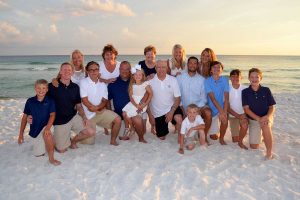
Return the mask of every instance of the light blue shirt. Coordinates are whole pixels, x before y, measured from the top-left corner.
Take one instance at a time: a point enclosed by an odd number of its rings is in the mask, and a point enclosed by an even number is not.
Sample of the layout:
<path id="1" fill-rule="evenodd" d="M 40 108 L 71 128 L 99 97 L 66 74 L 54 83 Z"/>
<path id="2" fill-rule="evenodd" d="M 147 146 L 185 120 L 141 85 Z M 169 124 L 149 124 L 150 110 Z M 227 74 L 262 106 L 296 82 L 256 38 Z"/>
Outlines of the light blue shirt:
<path id="1" fill-rule="evenodd" d="M 205 83 L 205 91 L 208 96 L 209 93 L 213 93 L 214 96 L 219 105 L 223 108 L 224 108 L 224 93 L 227 92 L 229 93 L 229 85 L 228 78 L 224 76 L 220 76 L 219 80 L 214 80 L 212 76 L 208 78 L 207 78 L 204 83 Z M 213 117 L 217 115 L 219 112 L 218 110 L 213 103 L 209 96 L 208 97 L 208 104 L 212 111 L 212 115 Z"/>
<path id="2" fill-rule="evenodd" d="M 193 76 L 189 76 L 188 72 L 184 72 L 176 77 L 178 82 L 181 94 L 181 98 L 182 104 L 183 107 L 185 112 L 187 111 L 187 106 L 192 103 L 197 105 L 198 107 L 202 107 L 206 105 L 207 101 L 207 96 L 205 92 L 204 83 L 205 79 L 200 75 L 197 73 Z"/>

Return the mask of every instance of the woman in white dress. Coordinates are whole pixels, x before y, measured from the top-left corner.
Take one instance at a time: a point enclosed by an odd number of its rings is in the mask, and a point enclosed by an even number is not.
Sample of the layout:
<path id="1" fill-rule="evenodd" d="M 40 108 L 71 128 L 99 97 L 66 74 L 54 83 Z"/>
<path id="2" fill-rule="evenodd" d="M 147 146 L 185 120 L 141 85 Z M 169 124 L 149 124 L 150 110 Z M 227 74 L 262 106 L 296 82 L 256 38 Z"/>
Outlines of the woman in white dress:
<path id="1" fill-rule="evenodd" d="M 150 86 L 148 81 L 146 81 L 146 77 L 144 72 L 141 68 L 141 65 L 137 65 L 131 69 L 132 75 L 129 86 L 128 90 L 130 99 L 130 102 L 122 109 L 125 126 L 124 136 L 129 136 L 134 130 L 134 128 L 132 124 L 131 117 L 134 117 L 138 115 L 141 115 L 146 112 L 147 108 L 148 105 L 152 97 L 152 91 L 151 86 Z M 147 94 L 147 98 L 144 102 L 142 100 L 144 96 L 146 92 Z M 142 142 L 146 142 L 145 140 L 143 141 L 139 141 Z"/>

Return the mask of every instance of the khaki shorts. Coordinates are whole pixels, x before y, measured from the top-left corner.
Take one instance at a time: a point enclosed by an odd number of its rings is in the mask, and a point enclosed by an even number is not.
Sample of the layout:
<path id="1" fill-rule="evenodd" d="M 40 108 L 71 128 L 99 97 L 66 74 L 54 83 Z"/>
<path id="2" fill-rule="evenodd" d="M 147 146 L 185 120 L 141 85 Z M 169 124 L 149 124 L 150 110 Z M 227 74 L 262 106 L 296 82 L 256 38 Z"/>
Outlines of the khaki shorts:
<path id="1" fill-rule="evenodd" d="M 249 143 L 252 144 L 259 144 L 261 143 L 262 135 L 262 130 L 260 126 L 260 123 L 258 121 L 249 119 Z M 273 122 L 272 118 L 271 121 L 267 124 L 270 126 L 272 126 Z"/>
<path id="2" fill-rule="evenodd" d="M 210 135 L 219 134 L 220 132 L 220 123 L 221 123 L 219 119 L 219 115 L 216 115 L 216 116 L 212 118 L 212 121 L 211 126 L 209 130 L 208 135 Z"/>
<path id="3" fill-rule="evenodd" d="M 36 138 L 32 138 L 33 142 L 33 152 L 34 156 L 40 156 L 46 153 L 45 142 L 43 137 L 43 133 L 45 128 L 42 129 L 42 130 Z"/>
<path id="4" fill-rule="evenodd" d="M 97 113 L 96 114 L 93 118 L 90 119 L 92 126 L 92 128 L 96 129 L 96 125 L 100 126 L 104 128 L 108 128 L 108 129 L 112 128 L 112 123 L 118 115 L 114 112 L 110 110 L 105 109 L 101 112 Z"/>
<path id="5" fill-rule="evenodd" d="M 194 144 L 198 143 L 196 142 L 199 141 L 198 133 L 197 132 L 194 136 L 190 137 L 186 137 L 184 140 L 185 146 L 187 146 L 193 143 Z"/>
<path id="6" fill-rule="evenodd" d="M 231 133 L 232 137 L 239 136 L 240 126 L 240 120 L 236 118 L 230 117 L 229 116 L 229 121 Z"/>
<path id="7" fill-rule="evenodd" d="M 70 138 L 71 134 L 71 130 L 78 134 L 85 129 L 83 122 L 83 120 L 77 113 L 67 124 L 59 125 L 55 125 L 54 128 L 54 135 L 55 145 L 58 150 L 63 150 L 67 148 L 71 145 Z"/>

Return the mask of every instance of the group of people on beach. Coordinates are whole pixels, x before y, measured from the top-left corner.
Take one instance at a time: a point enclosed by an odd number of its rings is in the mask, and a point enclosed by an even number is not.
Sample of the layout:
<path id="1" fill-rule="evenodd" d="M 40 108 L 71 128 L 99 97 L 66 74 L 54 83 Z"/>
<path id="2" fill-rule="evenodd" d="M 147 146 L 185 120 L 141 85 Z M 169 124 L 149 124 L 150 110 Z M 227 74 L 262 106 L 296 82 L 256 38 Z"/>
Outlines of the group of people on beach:
<path id="1" fill-rule="evenodd" d="M 129 140 L 136 132 L 139 142 L 147 143 L 144 137 L 146 130 L 146 122 L 148 117 L 151 127 L 151 132 L 156 135 L 159 139 L 164 140 L 169 132 L 169 122 L 173 123 L 178 139 L 179 153 L 183 154 L 185 150 L 193 150 L 198 142 L 202 148 L 210 144 L 209 140 L 219 140 L 221 145 L 226 145 L 224 138 L 229 123 L 233 142 L 237 142 L 242 149 L 249 149 L 243 142 L 249 128 L 249 140 L 250 148 L 257 149 L 261 142 L 261 134 L 266 147 L 266 159 L 272 159 L 272 126 L 275 101 L 269 88 L 261 86 L 262 72 L 257 68 L 250 69 L 248 75 L 250 83 L 249 88 L 241 84 L 242 74 L 238 68 L 231 71 L 229 77 L 231 84 L 226 76 L 222 75 L 224 67 L 211 48 L 205 48 L 202 52 L 199 59 L 193 56 L 186 58 L 185 49 L 179 44 L 174 45 L 171 58 L 167 60 L 156 60 L 156 48 L 151 45 L 144 48 L 145 59 L 133 67 L 128 61 L 117 62 L 118 51 L 110 43 L 103 48 L 101 62 L 90 61 L 84 67 L 84 56 L 78 49 L 72 52 L 70 62 L 62 63 L 57 77 L 49 83 L 43 79 L 37 80 L 35 84 L 36 96 L 30 98 L 26 101 L 19 134 L 18 143 L 22 144 L 24 140 L 24 131 L 27 123 L 30 123 L 29 135 L 33 138 L 34 156 L 41 156 L 47 153 L 51 164 L 56 165 L 61 163 L 54 158 L 54 150 L 61 153 L 65 152 L 69 148 L 76 149 L 78 142 L 85 144 L 95 144 L 96 125 L 104 128 L 106 134 L 111 136 L 110 144 L 118 146 L 117 140 Z M 124 120 L 124 131 L 119 131 Z M 54 130 L 52 135 L 51 128 L 54 124 Z M 74 137 L 71 131 L 75 133 Z"/>

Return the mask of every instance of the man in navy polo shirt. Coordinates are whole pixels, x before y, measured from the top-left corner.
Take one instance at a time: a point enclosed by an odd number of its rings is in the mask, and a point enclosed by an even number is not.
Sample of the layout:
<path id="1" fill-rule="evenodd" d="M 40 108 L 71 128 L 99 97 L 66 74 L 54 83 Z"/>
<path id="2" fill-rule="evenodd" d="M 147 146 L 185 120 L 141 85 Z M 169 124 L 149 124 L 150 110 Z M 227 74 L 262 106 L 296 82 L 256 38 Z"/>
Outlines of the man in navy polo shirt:
<path id="1" fill-rule="evenodd" d="M 53 100 L 49 97 L 45 96 L 48 90 L 48 83 L 45 79 L 36 80 L 35 87 L 36 96 L 29 98 L 26 102 L 21 122 L 20 130 L 19 134 L 18 143 L 21 144 L 24 142 L 24 132 L 27 122 L 27 117 L 30 116 L 32 117 L 29 134 L 33 138 L 34 156 L 41 156 L 45 154 L 47 149 L 47 151 L 50 163 L 54 165 L 59 165 L 60 161 L 54 159 L 54 143 L 52 135 L 51 130 L 52 125 L 55 118 L 55 105 Z"/>
<path id="2" fill-rule="evenodd" d="M 244 110 L 247 115 L 249 119 L 249 138 L 250 148 L 256 149 L 259 148 L 259 144 L 261 143 L 261 132 L 263 136 L 266 149 L 266 159 L 272 159 L 272 141 L 273 143 L 272 133 L 273 115 L 275 110 L 274 106 L 276 103 L 270 90 L 268 87 L 264 87 L 260 85 L 262 78 L 262 71 L 256 68 L 253 68 L 249 70 L 248 80 L 249 79 L 251 85 L 247 88 L 242 91 L 242 103 Z"/>
<path id="3" fill-rule="evenodd" d="M 88 126 L 89 122 L 85 115 L 83 108 L 81 104 L 81 100 L 79 86 L 71 81 L 71 77 L 74 72 L 74 70 L 70 63 L 65 62 L 61 65 L 59 74 L 60 74 L 59 86 L 57 87 L 53 86 L 51 82 L 49 85 L 48 95 L 54 99 L 56 106 L 56 117 L 54 123 L 54 137 L 57 151 L 61 153 L 65 152 L 68 147 L 73 148 L 77 148 L 77 142 L 81 141 L 87 138 L 94 136 L 96 131 L 92 128 Z M 71 139 L 71 130 L 73 130 L 77 135 Z"/>
<path id="4" fill-rule="evenodd" d="M 122 117 L 122 110 L 128 102 L 130 102 L 128 91 L 129 81 L 130 83 L 131 71 L 130 73 L 131 66 L 129 62 L 127 61 L 122 61 L 120 65 L 120 74 L 119 76 L 114 83 L 110 83 L 108 86 L 108 99 L 113 101 L 114 109 L 115 112 L 121 117 Z M 133 123 L 136 131 L 138 135 L 140 143 L 141 142 L 145 142 L 143 135 L 144 135 L 143 125 L 143 121 L 142 117 L 138 115 L 132 118 Z M 122 140 L 126 140 L 130 139 L 126 136 L 124 136 L 119 138 Z"/>

